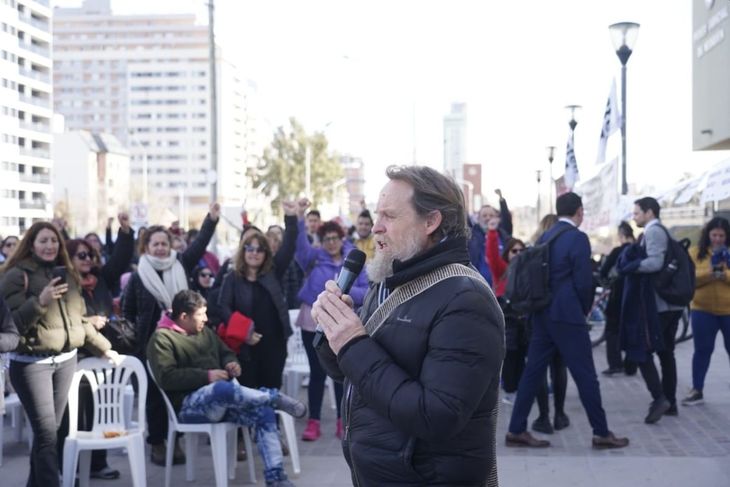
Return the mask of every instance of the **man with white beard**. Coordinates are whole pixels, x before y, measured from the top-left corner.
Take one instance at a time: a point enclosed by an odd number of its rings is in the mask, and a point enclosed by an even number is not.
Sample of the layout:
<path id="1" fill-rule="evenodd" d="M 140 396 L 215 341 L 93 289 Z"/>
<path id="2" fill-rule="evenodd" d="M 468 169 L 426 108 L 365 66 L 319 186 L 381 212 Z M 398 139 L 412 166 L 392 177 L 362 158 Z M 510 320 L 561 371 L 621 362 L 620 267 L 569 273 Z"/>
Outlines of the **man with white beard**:
<path id="1" fill-rule="evenodd" d="M 445 485 L 497 486 L 495 438 L 499 376 L 504 353 L 504 320 L 499 306 L 487 283 L 469 263 L 467 219 L 462 192 L 452 180 L 427 167 L 405 166 L 387 169 L 388 182 L 380 194 L 375 225 L 376 255 L 366 268 L 372 284 L 359 315 L 352 310 L 352 301 L 330 281 L 313 306 L 312 317 L 320 324 L 328 340 L 317 352 L 329 375 L 345 383 L 343 452 L 351 469 L 353 484 L 359 487 Z"/>

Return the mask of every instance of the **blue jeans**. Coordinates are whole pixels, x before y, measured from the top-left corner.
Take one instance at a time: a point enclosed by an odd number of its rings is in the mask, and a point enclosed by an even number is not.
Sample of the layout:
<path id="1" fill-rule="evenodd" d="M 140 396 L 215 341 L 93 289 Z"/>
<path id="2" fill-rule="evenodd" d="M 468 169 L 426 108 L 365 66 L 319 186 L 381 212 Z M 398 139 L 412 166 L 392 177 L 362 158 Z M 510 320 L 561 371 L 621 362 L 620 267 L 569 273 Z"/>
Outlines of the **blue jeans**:
<path id="1" fill-rule="evenodd" d="M 694 352 L 692 362 L 692 368 L 693 388 L 699 391 L 703 391 L 705 378 L 709 367 L 718 331 L 722 332 L 726 351 L 730 356 L 730 315 L 717 315 L 701 311 L 692 310 L 691 315 L 691 323 L 693 332 Z"/>
<path id="2" fill-rule="evenodd" d="M 283 466 L 283 458 L 275 416 L 271 403 L 278 395 L 278 390 L 262 388 L 257 390 L 242 386 L 230 381 L 217 381 L 198 389 L 185 397 L 178 416 L 181 423 L 191 423 L 230 422 L 243 426 L 254 426 L 257 446 L 264 463 L 264 474 L 267 482 L 287 479 Z"/>

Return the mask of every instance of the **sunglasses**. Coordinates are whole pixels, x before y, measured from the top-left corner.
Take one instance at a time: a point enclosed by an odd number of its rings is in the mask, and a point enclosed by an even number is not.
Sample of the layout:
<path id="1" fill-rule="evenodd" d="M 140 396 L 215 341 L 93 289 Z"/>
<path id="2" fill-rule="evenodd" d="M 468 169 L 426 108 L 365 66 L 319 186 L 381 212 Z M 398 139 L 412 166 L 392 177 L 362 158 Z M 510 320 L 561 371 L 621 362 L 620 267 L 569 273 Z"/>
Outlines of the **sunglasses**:
<path id="1" fill-rule="evenodd" d="M 199 276 L 205 278 L 212 278 L 213 276 L 213 274 L 211 273 L 200 273 Z"/>
<path id="2" fill-rule="evenodd" d="M 511 255 L 512 254 L 517 254 L 522 252 L 526 249 L 522 248 L 514 248 L 510 250 Z"/>
<path id="3" fill-rule="evenodd" d="M 246 252 L 251 253 L 261 253 L 261 254 L 265 253 L 265 250 L 259 247 L 255 247 L 250 245 L 246 245 L 244 248 Z"/>
<path id="4" fill-rule="evenodd" d="M 92 254 L 84 251 L 83 251 L 76 254 L 75 255 L 76 258 L 80 260 L 91 260 L 93 259 Z"/>

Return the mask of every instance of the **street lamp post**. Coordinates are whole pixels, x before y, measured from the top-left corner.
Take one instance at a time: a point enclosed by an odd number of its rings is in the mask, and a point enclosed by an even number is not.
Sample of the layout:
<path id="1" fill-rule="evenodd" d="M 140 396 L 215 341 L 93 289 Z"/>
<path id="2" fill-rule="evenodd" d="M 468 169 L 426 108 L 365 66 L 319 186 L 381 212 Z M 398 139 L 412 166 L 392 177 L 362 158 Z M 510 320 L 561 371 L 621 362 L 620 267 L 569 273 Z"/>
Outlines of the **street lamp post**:
<path id="1" fill-rule="evenodd" d="M 553 213 L 553 188 L 554 184 L 553 177 L 552 165 L 554 158 L 555 151 L 556 147 L 553 146 L 546 147 L 548 157 L 549 165 L 549 196 L 550 212 Z"/>
<path id="2" fill-rule="evenodd" d="M 622 94 L 621 125 L 622 147 L 622 195 L 628 194 L 627 173 L 626 115 L 626 103 L 627 97 L 626 84 L 626 76 L 627 70 L 626 65 L 633 51 L 633 47 L 637 39 L 640 24 L 632 22 L 619 22 L 609 26 L 609 30 L 614 48 L 622 66 L 621 77 Z"/>
<path id="3" fill-rule="evenodd" d="M 565 107 L 565 108 L 570 111 L 570 115 L 569 126 L 571 131 L 574 131 L 577 125 L 577 120 L 576 122 L 575 115 L 576 111 L 582 108 L 582 106 L 580 105 L 569 105 Z"/>

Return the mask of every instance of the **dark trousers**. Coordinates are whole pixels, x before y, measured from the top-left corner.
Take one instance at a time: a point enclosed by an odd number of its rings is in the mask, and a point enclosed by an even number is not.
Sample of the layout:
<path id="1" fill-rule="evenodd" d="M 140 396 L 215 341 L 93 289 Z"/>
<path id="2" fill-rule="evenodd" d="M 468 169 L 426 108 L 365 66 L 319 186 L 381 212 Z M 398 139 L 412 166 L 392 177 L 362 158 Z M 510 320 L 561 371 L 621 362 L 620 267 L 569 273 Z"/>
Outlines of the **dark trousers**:
<path id="1" fill-rule="evenodd" d="M 78 400 L 79 404 L 78 413 L 78 431 L 88 431 L 92 430 L 95 411 L 90 384 L 86 378 L 82 378 L 79 387 Z M 65 440 L 68 435 L 69 429 L 69 409 L 67 405 L 65 409 L 60 427 L 58 433 L 58 441 L 59 465 L 63 466 L 63 451 Z M 101 470 L 107 466 L 107 450 L 101 449 L 91 451 L 91 462 L 90 471 L 96 472 Z"/>
<path id="2" fill-rule="evenodd" d="M 551 322 L 545 313 L 533 320 L 533 327 L 526 368 L 521 379 L 508 430 L 515 435 L 526 431 L 528 417 L 536 394 L 545 376 L 547 368 L 557 350 L 560 353 L 577 386 L 579 395 L 595 435 L 606 436 L 608 432 L 606 417 L 601 402 L 600 389 L 594 366 L 590 339 L 587 327 L 582 325 Z"/>
<path id="3" fill-rule="evenodd" d="M 157 445 L 163 443 L 167 437 L 168 429 L 168 417 L 165 404 L 158 387 L 151 376 L 147 367 L 144 368 L 147 374 L 148 386 L 145 410 L 148 430 L 147 443 L 153 445 Z"/>
<path id="4" fill-rule="evenodd" d="M 677 377 L 676 362 L 674 354 L 675 342 L 675 338 L 682 311 L 672 311 L 662 312 L 658 314 L 661 328 L 664 350 L 656 352 L 660 362 L 661 372 L 661 380 L 651 354 L 645 362 L 638 364 L 640 372 L 653 399 L 657 399 L 663 396 L 673 405 L 676 404 L 676 397 Z"/>
<path id="5" fill-rule="evenodd" d="M 506 393 L 513 393 L 517 391 L 521 377 L 524 371 L 528 348 L 527 346 L 519 346 L 518 348 L 506 351 L 502 371 L 502 378 L 503 388 Z M 567 385 L 567 374 L 565 366 L 562 365 L 562 374 L 555 374 L 555 368 L 551 362 L 551 367 L 553 386 L 562 390 L 562 395 L 556 393 L 555 400 L 556 408 L 556 412 L 563 411 L 565 396 L 565 392 Z M 549 417 L 550 412 L 547 375 L 536 395 L 540 417 Z M 556 387 L 555 382 L 563 378 L 562 384 Z M 557 353 L 555 358 L 561 365 L 562 363 Z"/>
<path id="6" fill-rule="evenodd" d="M 308 390 L 309 418 L 317 420 L 320 420 L 326 374 L 320 363 L 312 342 L 316 333 L 303 330 L 301 330 L 303 343 L 306 351 L 310 367 L 310 374 Z M 341 418 L 341 405 L 343 393 L 343 384 L 334 380 L 335 395 L 337 404 L 337 417 Z"/>
<path id="7" fill-rule="evenodd" d="M 692 362 L 692 366 L 693 388 L 699 391 L 703 391 L 705 378 L 708 371 L 718 332 L 722 332 L 725 349 L 730 357 L 730 315 L 718 315 L 702 311 L 694 310 L 691 313 L 691 321 L 693 333 L 694 352 Z"/>
<path id="8" fill-rule="evenodd" d="M 255 346 L 250 347 L 247 360 L 241 362 L 242 368 L 242 374 L 239 382 L 244 385 L 256 389 L 263 387 L 280 389 L 282 384 L 282 377 L 287 355 L 286 341 L 275 342 L 259 349 L 258 347 L 263 345 L 263 341 Z"/>
<path id="9" fill-rule="evenodd" d="M 57 437 L 68 398 L 68 393 L 78 359 L 74 357 L 59 364 L 48 364 L 26 363 L 12 360 L 10 366 L 10 378 L 28 417 L 33 433 L 33 444 L 30 456 L 30 472 L 26 487 L 56 487 L 60 485 L 59 470 L 59 456 L 57 448 Z"/>
<path id="10" fill-rule="evenodd" d="M 618 316 L 614 316 L 606 312 L 605 332 L 606 356 L 609 369 L 620 369 L 624 367 L 620 346 L 619 334 L 620 330 L 620 325 Z"/>
<path id="11" fill-rule="evenodd" d="M 555 414 L 564 413 L 564 408 L 567 386 L 567 369 L 559 353 L 555 352 L 549 365 L 549 374 L 552 385 L 554 401 Z M 548 397 L 548 375 L 546 371 L 542 384 L 536 395 L 540 417 L 549 417 L 550 411 Z"/>

